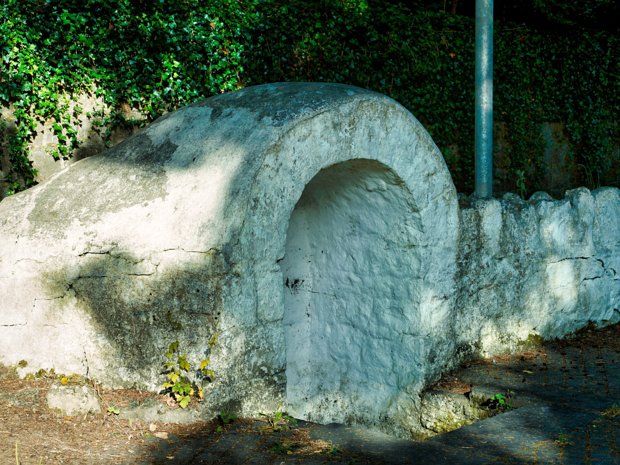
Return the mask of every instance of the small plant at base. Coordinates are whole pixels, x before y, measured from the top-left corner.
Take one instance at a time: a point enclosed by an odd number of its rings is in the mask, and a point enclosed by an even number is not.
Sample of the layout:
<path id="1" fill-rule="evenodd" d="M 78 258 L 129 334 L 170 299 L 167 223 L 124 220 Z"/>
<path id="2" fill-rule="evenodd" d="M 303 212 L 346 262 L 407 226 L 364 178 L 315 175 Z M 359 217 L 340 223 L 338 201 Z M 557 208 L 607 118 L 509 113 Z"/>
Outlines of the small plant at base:
<path id="1" fill-rule="evenodd" d="M 275 454 L 283 454 L 292 455 L 293 453 L 292 449 L 290 444 L 284 443 L 280 441 L 278 441 L 274 443 L 270 449 L 271 452 Z"/>
<path id="2" fill-rule="evenodd" d="M 165 393 L 170 394 L 181 408 L 186 408 L 191 401 L 192 397 L 202 400 L 204 396 L 203 387 L 198 384 L 197 380 L 206 380 L 210 382 L 215 378 L 215 374 L 212 370 L 208 368 L 210 362 L 209 358 L 201 360 L 199 367 L 192 377 L 192 368 L 186 354 L 179 353 L 179 340 L 170 343 L 166 356 L 168 362 L 164 363 L 164 370 L 167 380 L 162 386 Z M 213 336 L 209 342 L 210 350 L 216 343 L 216 336 Z"/>
<path id="3" fill-rule="evenodd" d="M 483 406 L 502 412 L 507 411 L 512 409 L 512 406 L 508 402 L 508 398 L 506 395 L 498 393 L 481 404 Z"/>
<path id="4" fill-rule="evenodd" d="M 52 368 L 48 370 L 41 368 L 32 376 L 37 379 L 54 379 L 58 376 L 57 375 L 54 368 Z"/>
<path id="5" fill-rule="evenodd" d="M 527 190 L 526 188 L 525 179 L 525 171 L 523 170 L 515 170 L 516 179 L 515 181 L 518 195 L 522 198 L 525 198 Z"/>
<path id="6" fill-rule="evenodd" d="M 218 420 L 222 425 L 226 425 L 233 422 L 233 421 L 237 419 L 237 417 L 234 413 L 226 412 L 222 411 L 218 416 Z"/>
<path id="7" fill-rule="evenodd" d="M 297 427 L 297 420 L 286 413 L 279 409 L 273 414 L 268 414 L 260 413 L 261 416 L 265 417 L 265 419 L 269 425 L 269 427 L 273 432 L 286 431 L 293 427 Z"/>
<path id="8" fill-rule="evenodd" d="M 117 407 L 113 405 L 111 405 L 107 407 L 107 415 L 119 415 L 120 413 L 120 409 Z"/>
<path id="9" fill-rule="evenodd" d="M 226 412 L 222 411 L 217 417 L 217 419 L 219 423 L 215 430 L 216 433 L 223 433 L 224 431 L 224 427 L 237 419 L 237 416 L 233 413 Z"/>
<path id="10" fill-rule="evenodd" d="M 340 453 L 340 451 L 336 446 L 332 445 L 331 446 L 325 449 L 323 449 L 322 453 L 330 455 L 335 455 Z"/>

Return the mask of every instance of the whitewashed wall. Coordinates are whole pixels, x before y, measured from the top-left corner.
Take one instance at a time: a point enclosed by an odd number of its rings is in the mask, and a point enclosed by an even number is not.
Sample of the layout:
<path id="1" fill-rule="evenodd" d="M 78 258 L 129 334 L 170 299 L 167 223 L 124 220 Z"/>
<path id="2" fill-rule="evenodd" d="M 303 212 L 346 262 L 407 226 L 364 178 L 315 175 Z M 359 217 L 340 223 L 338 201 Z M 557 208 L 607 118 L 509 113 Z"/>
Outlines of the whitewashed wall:
<path id="1" fill-rule="evenodd" d="M 487 354 L 514 348 L 532 334 L 555 339 L 593 323 L 600 326 L 620 322 L 620 189 L 602 188 L 591 192 L 583 187 L 567 192 L 562 200 L 554 200 L 544 192 L 536 193 L 527 202 L 513 194 L 507 194 L 502 199 L 461 201 L 464 206 L 460 210 L 461 232 L 458 263 L 458 297 L 455 312 L 455 327 L 458 340 L 475 352 Z"/>
<path id="2" fill-rule="evenodd" d="M 158 390 L 167 345 L 176 339 L 194 361 L 209 355 L 217 378 L 206 390 L 205 417 L 226 409 L 250 416 L 284 405 L 295 416 L 321 422 L 341 421 L 374 424 L 401 435 L 416 429 L 421 390 L 462 359 L 512 349 L 532 335 L 557 338 L 592 322 L 601 326 L 620 320 L 620 190 L 573 190 L 561 201 L 538 193 L 526 203 L 514 196 L 485 201 L 461 200 L 461 206 L 443 158 L 423 126 L 396 101 L 366 90 L 340 85 L 292 83 L 260 86 L 212 98 L 170 114 L 109 151 L 73 164 L 36 187 L 0 202 L 0 363 L 28 362 L 24 372 L 47 368 L 91 376 L 110 386 L 140 386 Z M 216 333 L 219 341 L 210 354 L 208 341 Z"/>

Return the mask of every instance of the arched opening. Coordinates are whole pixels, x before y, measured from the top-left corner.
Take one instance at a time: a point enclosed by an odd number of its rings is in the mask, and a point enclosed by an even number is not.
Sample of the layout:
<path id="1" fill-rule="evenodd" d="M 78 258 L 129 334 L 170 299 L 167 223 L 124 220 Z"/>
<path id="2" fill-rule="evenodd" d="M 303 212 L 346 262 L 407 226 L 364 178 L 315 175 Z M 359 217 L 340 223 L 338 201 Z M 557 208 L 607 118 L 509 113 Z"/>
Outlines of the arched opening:
<path id="1" fill-rule="evenodd" d="M 392 398 L 409 383 L 415 356 L 410 337 L 415 331 L 419 299 L 420 265 L 419 243 L 422 232 L 420 217 L 410 192 L 402 180 L 388 167 L 373 160 L 351 160 L 322 169 L 307 185 L 290 218 L 284 259 L 280 262 L 284 283 L 284 327 L 286 347 L 287 406 L 290 413 L 300 418 L 322 422 L 342 422 L 371 420 L 380 417 Z M 367 412 L 368 418 L 359 418 L 359 412 Z"/>

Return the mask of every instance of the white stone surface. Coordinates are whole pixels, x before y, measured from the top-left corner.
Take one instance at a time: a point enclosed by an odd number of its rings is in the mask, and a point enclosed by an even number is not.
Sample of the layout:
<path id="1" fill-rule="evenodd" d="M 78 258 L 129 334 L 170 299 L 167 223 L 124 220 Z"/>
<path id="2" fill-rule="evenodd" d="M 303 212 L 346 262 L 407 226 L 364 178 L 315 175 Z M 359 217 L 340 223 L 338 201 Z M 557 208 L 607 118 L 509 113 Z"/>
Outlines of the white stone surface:
<path id="1" fill-rule="evenodd" d="M 285 281 L 284 324 L 287 358 L 286 362 L 287 398 L 292 414 L 321 422 L 346 421 L 353 413 L 378 418 L 392 397 L 420 377 L 420 371 L 410 362 L 420 356 L 415 341 L 421 325 L 418 309 L 422 286 L 420 253 L 416 251 L 422 232 L 419 215 L 411 194 L 387 167 L 374 162 L 346 162 L 322 170 L 307 186 L 290 219 L 285 255 L 280 264 Z"/>
<path id="2" fill-rule="evenodd" d="M 90 413 L 100 413 L 101 409 L 99 401 L 96 394 L 93 389 L 87 386 L 65 386 L 54 384 L 49 388 L 46 398 L 49 409 L 58 409 L 64 414 L 69 416 L 84 415 Z"/>
<path id="3" fill-rule="evenodd" d="M 10 364 L 25 359 L 30 369 L 54 367 L 61 372 L 87 374 L 110 386 L 140 385 L 156 390 L 163 380 L 159 374 L 166 346 L 176 338 L 194 361 L 205 356 L 211 334 L 218 333 L 218 343 L 210 355 L 217 378 L 207 391 L 206 403 L 213 411 L 236 410 L 247 416 L 274 409 L 281 403 L 298 416 L 322 421 L 353 420 L 376 422 L 389 415 L 399 424 L 399 408 L 411 410 L 417 401 L 415 394 L 442 368 L 455 343 L 450 337 L 450 311 L 454 303 L 458 221 L 456 194 L 443 160 L 432 140 L 412 115 L 391 99 L 359 88 L 321 84 L 278 84 L 251 88 L 213 98 L 164 117 L 133 138 L 105 153 L 76 163 L 38 187 L 0 202 L 0 286 L 5 297 L 0 302 L 0 361 Z"/>
<path id="4" fill-rule="evenodd" d="M 472 206 L 461 210 L 461 232 L 459 258 L 457 321 L 459 345 L 468 353 L 488 354 L 516 348 L 532 334 L 547 338 L 562 337 L 591 323 L 605 325 L 620 322 L 620 278 L 618 262 L 620 255 L 620 189 L 602 188 L 591 192 L 584 188 L 568 191 L 563 200 L 554 200 L 539 192 L 526 202 L 511 194 L 499 199 L 476 201 Z"/>
<path id="5" fill-rule="evenodd" d="M 211 98 L 160 119 L 139 134 L 102 155 L 79 161 L 35 188 L 0 202 L 0 363 L 28 362 L 28 370 L 47 368 L 90 376 L 109 386 L 139 386 L 157 390 L 162 384 L 161 367 L 168 344 L 176 339 L 194 363 L 208 355 L 217 380 L 207 387 L 204 416 L 226 410 L 249 416 L 276 409 L 282 404 L 293 416 L 323 422 L 363 422 L 403 436 L 420 428 L 422 389 L 464 358 L 514 349 L 531 335 L 557 338 L 592 322 L 601 325 L 620 321 L 620 190 L 611 188 L 571 191 L 560 201 L 538 192 L 527 203 L 513 194 L 458 209 L 455 190 L 440 152 L 415 118 L 392 99 L 361 89 L 340 85 L 291 83 L 261 86 Z M 218 344 L 210 351 L 208 340 L 217 333 Z"/>

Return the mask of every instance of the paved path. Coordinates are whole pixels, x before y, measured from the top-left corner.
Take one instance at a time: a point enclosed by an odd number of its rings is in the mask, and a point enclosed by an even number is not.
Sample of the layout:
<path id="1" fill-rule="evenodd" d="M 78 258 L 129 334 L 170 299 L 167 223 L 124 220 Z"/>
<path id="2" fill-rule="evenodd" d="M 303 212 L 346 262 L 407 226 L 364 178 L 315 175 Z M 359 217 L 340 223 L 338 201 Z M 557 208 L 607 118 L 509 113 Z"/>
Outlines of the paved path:
<path id="1" fill-rule="evenodd" d="M 477 464 L 556 464 L 560 465 L 585 464 L 599 465 L 620 464 L 620 414 L 613 407 L 620 408 L 620 353 L 614 349 L 594 344 L 579 344 L 549 343 L 535 355 L 530 354 L 516 359 L 474 364 L 455 374 L 461 381 L 473 385 L 474 394 L 491 396 L 497 393 L 511 393 L 510 402 L 518 408 L 426 441 L 405 441 L 364 429 L 337 425 L 324 426 L 301 423 L 294 431 L 267 434 L 261 431 L 260 423 L 232 423 L 223 433 L 153 442 L 151 451 L 141 459 L 144 464 L 364 464 L 447 464 L 454 465 Z M 313 439 L 316 449 L 313 454 L 301 449 L 299 438 Z M 620 337 L 620 326 L 616 334 Z"/>

